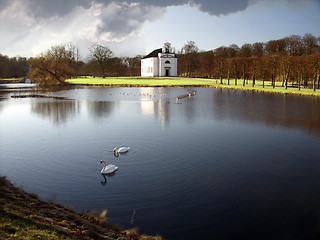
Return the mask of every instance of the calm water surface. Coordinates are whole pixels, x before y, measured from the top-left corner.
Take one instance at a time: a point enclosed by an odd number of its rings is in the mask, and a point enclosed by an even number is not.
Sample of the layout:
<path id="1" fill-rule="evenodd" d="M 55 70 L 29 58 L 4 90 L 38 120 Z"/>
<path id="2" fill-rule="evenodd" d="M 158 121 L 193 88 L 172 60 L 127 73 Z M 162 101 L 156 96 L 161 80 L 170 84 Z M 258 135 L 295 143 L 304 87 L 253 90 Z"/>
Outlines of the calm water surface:
<path id="1" fill-rule="evenodd" d="M 62 96 L 68 99 L 32 98 L 13 99 L 9 96 L 27 93 L 31 88 L 14 88 L 10 85 L 2 85 L 0 91 L 0 174 L 5 175 L 16 185 L 21 185 L 28 191 L 37 193 L 42 199 L 60 202 L 81 212 L 108 210 L 107 220 L 126 228 L 139 227 L 141 233 L 159 234 L 169 239 L 319 239 L 320 235 L 320 98 L 278 95 L 217 89 L 192 89 L 198 91 L 195 96 L 176 101 L 176 97 L 185 94 L 188 89 L 180 88 L 78 88 L 48 93 L 48 96 Z M 100 159 L 119 166 L 118 171 L 112 176 L 103 177 L 100 173 Z M 114 157 L 112 151 L 114 146 L 131 146 L 129 153 Z"/>

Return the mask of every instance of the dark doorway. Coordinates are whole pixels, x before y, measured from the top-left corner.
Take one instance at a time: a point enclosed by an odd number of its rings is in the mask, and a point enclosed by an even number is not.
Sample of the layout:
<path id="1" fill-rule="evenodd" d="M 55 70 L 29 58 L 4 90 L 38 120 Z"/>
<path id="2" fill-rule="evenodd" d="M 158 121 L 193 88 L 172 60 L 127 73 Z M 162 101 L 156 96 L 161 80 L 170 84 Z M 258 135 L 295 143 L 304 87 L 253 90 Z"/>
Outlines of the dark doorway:
<path id="1" fill-rule="evenodd" d="M 166 70 L 166 76 L 169 76 L 170 71 L 169 73 L 169 71 L 171 70 L 167 69 Z"/>

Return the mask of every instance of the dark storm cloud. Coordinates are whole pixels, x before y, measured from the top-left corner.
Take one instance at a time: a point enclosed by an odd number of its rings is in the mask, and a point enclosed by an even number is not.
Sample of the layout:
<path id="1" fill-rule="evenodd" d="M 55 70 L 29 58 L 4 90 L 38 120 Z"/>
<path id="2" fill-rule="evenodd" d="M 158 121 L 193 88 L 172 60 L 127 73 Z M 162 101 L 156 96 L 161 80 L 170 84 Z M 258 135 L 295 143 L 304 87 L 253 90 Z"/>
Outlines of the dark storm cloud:
<path id="1" fill-rule="evenodd" d="M 35 16 L 48 17 L 56 15 L 64 16 L 70 12 L 76 7 L 80 6 L 84 8 L 88 8 L 94 3 L 98 3 L 102 4 L 107 5 L 113 2 L 118 4 L 129 3 L 137 3 L 144 7 L 150 6 L 159 7 L 165 8 L 171 6 L 177 6 L 181 5 L 188 4 L 192 6 L 197 6 L 199 10 L 207 13 L 211 15 L 225 15 L 236 12 L 245 10 L 249 5 L 249 0 L 182 0 L 132 0 L 122 1 L 116 0 L 112 1 L 108 0 L 54 0 L 24 0 L 32 10 Z M 14 1 L 7 0 L 0 0 L 0 11 L 8 5 Z"/>
<path id="2" fill-rule="evenodd" d="M 143 4 L 157 6 L 161 7 L 176 6 L 186 4 L 199 6 L 199 10 L 207 13 L 211 15 L 215 15 L 217 16 L 221 15 L 225 15 L 236 12 L 245 10 L 249 5 L 249 0 L 194 0 L 177 0 L 173 1 L 167 0 L 162 1 L 146 0 L 141 0 L 140 3 Z"/>
<path id="3" fill-rule="evenodd" d="M 0 0 L 0 12 L 2 8 L 3 10 L 10 2 L 10 0 Z"/>
<path id="4" fill-rule="evenodd" d="M 248 0 L 244 0 L 220 1 L 219 0 L 213 1 L 206 1 L 202 0 L 204 1 L 193 1 L 197 4 L 201 4 L 199 10 L 207 13 L 211 15 L 217 15 L 217 16 L 221 15 L 225 15 L 233 13 L 240 11 L 244 11 L 249 5 L 249 1 Z"/>
<path id="5" fill-rule="evenodd" d="M 49 17 L 54 15 L 58 15 L 62 16 L 67 14 L 71 12 L 75 7 L 80 6 L 85 7 L 83 8 L 88 8 L 92 5 L 92 1 L 86 0 L 25 0 L 23 1 L 27 2 L 34 15 L 38 16 Z"/>

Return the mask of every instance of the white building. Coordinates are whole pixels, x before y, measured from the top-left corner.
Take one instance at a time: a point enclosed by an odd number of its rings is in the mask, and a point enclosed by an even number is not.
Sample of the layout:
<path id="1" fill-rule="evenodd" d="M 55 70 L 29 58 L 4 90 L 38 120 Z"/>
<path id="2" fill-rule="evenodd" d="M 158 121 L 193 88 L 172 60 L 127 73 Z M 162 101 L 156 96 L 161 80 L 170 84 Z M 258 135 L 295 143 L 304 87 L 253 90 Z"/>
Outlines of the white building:
<path id="1" fill-rule="evenodd" d="M 171 44 L 167 42 L 165 43 L 164 43 L 162 48 L 154 50 L 154 51 L 149 54 L 145 57 L 141 59 L 141 76 L 144 77 L 170 77 L 177 76 L 177 59 L 176 54 L 172 53 Z"/>

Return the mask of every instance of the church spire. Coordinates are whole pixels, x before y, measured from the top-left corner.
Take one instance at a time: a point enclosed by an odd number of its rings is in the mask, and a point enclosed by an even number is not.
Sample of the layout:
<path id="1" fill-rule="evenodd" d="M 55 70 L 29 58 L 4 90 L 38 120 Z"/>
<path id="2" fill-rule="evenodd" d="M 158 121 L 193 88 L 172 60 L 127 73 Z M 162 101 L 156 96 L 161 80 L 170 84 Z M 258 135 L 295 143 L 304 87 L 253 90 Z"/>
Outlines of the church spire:
<path id="1" fill-rule="evenodd" d="M 171 42 L 170 44 L 167 40 L 163 45 L 162 49 L 162 53 L 170 53 L 171 51 Z"/>

